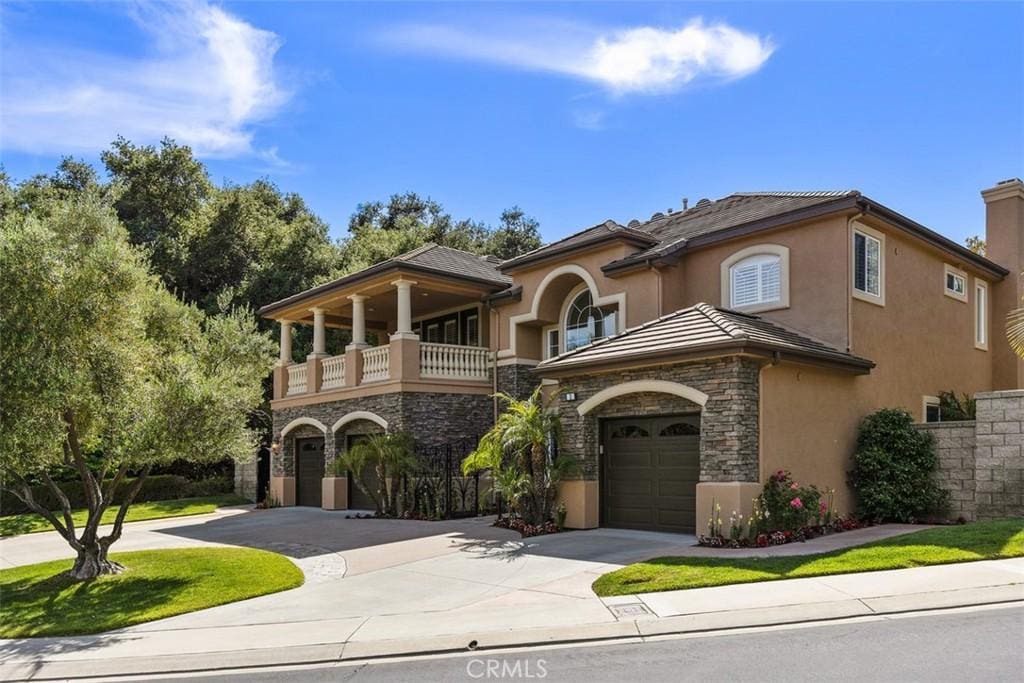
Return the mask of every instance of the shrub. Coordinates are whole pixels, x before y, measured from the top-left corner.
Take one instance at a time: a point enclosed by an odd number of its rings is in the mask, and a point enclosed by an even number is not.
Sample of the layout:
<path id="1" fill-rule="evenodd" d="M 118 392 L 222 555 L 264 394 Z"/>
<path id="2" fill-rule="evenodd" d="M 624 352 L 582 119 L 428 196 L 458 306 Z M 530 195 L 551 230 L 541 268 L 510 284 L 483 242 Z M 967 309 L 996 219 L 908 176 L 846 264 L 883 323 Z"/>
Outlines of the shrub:
<path id="1" fill-rule="evenodd" d="M 227 477 L 218 477 L 192 482 L 178 475 L 149 475 L 144 482 L 134 502 L 147 502 L 185 498 L 209 496 L 232 492 L 233 488 L 233 481 Z M 83 485 L 80 480 L 64 482 L 58 484 L 68 498 L 72 508 L 85 508 L 86 502 Z M 43 506 L 51 510 L 60 510 L 60 504 L 46 485 L 32 487 L 33 498 Z M 0 500 L 0 514 L 7 515 L 22 514 L 29 511 L 14 495 L 4 494 Z M 135 480 L 127 477 L 122 482 L 114 496 L 114 504 L 120 503 L 122 495 L 129 490 Z"/>
<path id="2" fill-rule="evenodd" d="M 938 463 L 932 434 L 915 429 L 913 417 L 905 410 L 883 409 L 865 418 L 859 428 L 853 469 L 850 473 L 850 482 L 857 494 L 857 513 L 861 518 L 877 522 L 888 521 L 912 522 L 927 515 L 940 512 L 946 506 L 946 493 L 938 485 L 933 476 Z"/>
<path id="3" fill-rule="evenodd" d="M 755 504 L 757 512 L 754 516 L 759 533 L 769 533 L 773 531 L 795 530 L 808 525 L 820 517 L 821 492 L 814 486 L 801 486 L 794 481 L 789 471 L 779 470 L 770 476 Z"/>

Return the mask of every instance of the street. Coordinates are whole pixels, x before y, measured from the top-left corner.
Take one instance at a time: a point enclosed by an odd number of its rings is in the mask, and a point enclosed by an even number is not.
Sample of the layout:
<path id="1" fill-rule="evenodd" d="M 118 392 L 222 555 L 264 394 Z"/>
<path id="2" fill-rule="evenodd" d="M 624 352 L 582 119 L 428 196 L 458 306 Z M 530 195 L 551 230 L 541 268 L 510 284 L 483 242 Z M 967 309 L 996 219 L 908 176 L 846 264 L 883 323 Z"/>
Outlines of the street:
<path id="1" fill-rule="evenodd" d="M 599 681 L 771 681 L 945 681 L 1024 681 L 1024 606 L 1016 605 L 960 610 L 730 634 L 667 639 L 636 643 L 475 653 L 441 658 L 349 665 L 326 665 L 288 670 L 271 670 L 189 676 L 184 680 L 256 683 L 287 680 L 307 683 L 347 681 L 374 682 L 505 680 L 542 680 L 592 683 Z M 184 678 L 160 679 L 170 683 Z"/>

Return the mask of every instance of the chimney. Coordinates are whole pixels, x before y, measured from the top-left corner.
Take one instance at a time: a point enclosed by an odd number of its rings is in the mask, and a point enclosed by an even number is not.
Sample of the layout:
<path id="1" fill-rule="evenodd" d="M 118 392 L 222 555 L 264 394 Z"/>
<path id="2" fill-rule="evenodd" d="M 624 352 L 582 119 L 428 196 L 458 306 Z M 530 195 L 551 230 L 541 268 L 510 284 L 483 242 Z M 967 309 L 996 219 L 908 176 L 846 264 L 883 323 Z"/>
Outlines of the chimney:
<path id="1" fill-rule="evenodd" d="M 1008 269 L 1011 273 L 1001 282 L 991 284 L 990 331 L 991 338 L 989 346 L 993 364 L 993 389 L 1024 389 L 1024 359 L 1017 358 L 1006 342 L 1004 331 L 1006 316 L 1010 310 L 1023 305 L 1024 283 L 1021 276 L 1024 271 L 1024 182 L 1016 178 L 1000 181 L 993 187 L 980 192 L 986 204 L 986 258 Z"/>

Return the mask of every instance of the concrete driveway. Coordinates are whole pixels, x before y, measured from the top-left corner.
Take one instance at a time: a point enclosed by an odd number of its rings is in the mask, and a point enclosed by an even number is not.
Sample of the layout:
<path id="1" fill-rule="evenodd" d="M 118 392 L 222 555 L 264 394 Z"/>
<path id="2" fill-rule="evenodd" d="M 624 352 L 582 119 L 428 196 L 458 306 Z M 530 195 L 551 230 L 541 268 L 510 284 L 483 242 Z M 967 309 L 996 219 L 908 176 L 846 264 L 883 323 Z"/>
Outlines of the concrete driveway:
<path id="1" fill-rule="evenodd" d="M 304 629 L 322 627 L 328 640 L 345 640 L 356 632 L 371 639 L 461 632 L 460 623 L 496 629 L 542 624 L 553 626 L 615 620 L 605 605 L 592 592 L 589 585 L 601 574 L 624 564 L 656 555 L 684 553 L 696 541 L 692 536 L 601 529 L 521 540 L 518 533 L 491 527 L 492 517 L 436 522 L 347 518 L 346 513 L 296 507 L 262 511 L 231 509 L 209 515 L 129 524 L 115 548 L 119 551 L 204 545 L 233 545 L 269 549 L 292 558 L 306 573 L 306 583 L 297 589 L 140 625 L 124 632 L 135 632 L 301 623 Z M 71 556 L 70 549 L 55 533 L 45 533 L 0 540 L 0 556 L 7 567 Z"/>

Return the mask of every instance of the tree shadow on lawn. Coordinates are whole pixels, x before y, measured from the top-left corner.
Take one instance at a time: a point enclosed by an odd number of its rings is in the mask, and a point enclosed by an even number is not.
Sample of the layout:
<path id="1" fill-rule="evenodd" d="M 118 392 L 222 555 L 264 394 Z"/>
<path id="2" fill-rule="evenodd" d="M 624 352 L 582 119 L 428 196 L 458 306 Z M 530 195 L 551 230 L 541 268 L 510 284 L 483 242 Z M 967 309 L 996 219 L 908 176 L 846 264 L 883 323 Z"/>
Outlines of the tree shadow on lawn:
<path id="1" fill-rule="evenodd" d="M 132 625 L 157 618 L 154 614 L 172 605 L 191 584 L 186 578 L 132 576 L 130 568 L 126 573 L 82 582 L 75 581 L 63 572 L 42 578 L 32 577 L 3 584 L 3 607 L 0 624 L 6 637 L 17 638 L 92 634 Z M 0 654 L 4 654 L 13 643 L 5 643 L 0 648 Z M 97 646 L 111 641 L 107 640 L 97 641 Z"/>
<path id="2" fill-rule="evenodd" d="M 9 515 L 0 517 L 0 538 L 15 536 L 28 533 L 37 527 L 36 516 L 28 514 L 21 514 L 19 515 Z"/>

